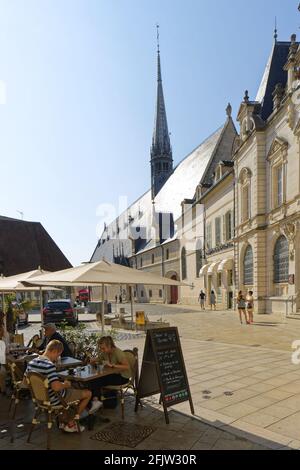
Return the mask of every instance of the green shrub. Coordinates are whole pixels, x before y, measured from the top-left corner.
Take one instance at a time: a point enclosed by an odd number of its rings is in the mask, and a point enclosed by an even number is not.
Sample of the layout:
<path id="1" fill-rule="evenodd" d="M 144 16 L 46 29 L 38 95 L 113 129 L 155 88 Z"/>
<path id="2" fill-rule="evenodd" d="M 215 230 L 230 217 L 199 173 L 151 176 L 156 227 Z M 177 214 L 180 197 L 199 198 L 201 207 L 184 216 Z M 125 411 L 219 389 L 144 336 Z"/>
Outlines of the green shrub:
<path id="1" fill-rule="evenodd" d="M 101 332 L 95 332 L 87 331 L 87 326 L 83 323 L 78 323 L 76 327 L 68 325 L 66 322 L 62 322 L 58 327 L 58 331 L 63 335 L 67 342 L 67 343 L 74 342 L 76 346 L 76 357 L 82 360 L 86 360 L 88 357 L 97 356 L 98 354 L 98 349 L 97 345 L 99 339 L 103 336 Z M 106 331 L 105 336 L 109 335 L 115 338 L 116 334 L 114 330 L 111 330 L 107 332 Z"/>

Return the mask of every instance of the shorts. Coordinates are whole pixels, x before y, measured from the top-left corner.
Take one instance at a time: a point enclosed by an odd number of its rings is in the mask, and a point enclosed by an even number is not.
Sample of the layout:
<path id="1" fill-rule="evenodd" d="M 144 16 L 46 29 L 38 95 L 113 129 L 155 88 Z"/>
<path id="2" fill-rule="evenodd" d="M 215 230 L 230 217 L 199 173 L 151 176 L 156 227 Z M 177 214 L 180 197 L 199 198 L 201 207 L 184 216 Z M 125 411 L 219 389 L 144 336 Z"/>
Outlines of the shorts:
<path id="1" fill-rule="evenodd" d="M 64 398 L 64 400 L 68 403 L 74 402 L 75 401 L 79 401 L 83 400 L 83 398 L 84 390 L 70 388 L 66 390 L 66 394 Z"/>

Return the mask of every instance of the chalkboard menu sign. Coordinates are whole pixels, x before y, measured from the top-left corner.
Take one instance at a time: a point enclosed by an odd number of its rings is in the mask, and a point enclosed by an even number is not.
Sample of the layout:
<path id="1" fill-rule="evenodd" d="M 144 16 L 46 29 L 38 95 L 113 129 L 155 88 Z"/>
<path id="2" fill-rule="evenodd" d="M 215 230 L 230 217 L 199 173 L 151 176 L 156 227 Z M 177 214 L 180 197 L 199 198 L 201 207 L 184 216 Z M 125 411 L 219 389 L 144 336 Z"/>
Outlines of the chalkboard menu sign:
<path id="1" fill-rule="evenodd" d="M 169 423 L 169 419 L 167 411 L 167 407 L 189 400 L 192 414 L 194 410 L 189 386 L 177 328 L 171 327 L 168 328 L 148 330 L 146 339 L 141 372 L 137 393 L 136 410 L 140 399 L 149 396 L 160 393 L 161 395 L 161 402 L 164 408 L 166 422 Z"/>

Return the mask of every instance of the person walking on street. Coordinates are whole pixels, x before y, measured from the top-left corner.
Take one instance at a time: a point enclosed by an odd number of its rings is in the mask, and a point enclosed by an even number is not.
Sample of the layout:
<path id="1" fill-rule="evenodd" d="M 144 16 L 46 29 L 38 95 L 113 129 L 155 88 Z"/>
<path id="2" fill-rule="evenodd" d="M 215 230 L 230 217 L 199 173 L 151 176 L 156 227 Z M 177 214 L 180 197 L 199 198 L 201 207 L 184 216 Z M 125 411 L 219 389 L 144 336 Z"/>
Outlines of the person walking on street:
<path id="1" fill-rule="evenodd" d="M 210 294 L 210 297 L 211 311 L 214 307 L 214 310 L 216 310 L 216 295 L 213 289 Z"/>
<path id="2" fill-rule="evenodd" d="M 247 297 L 246 296 L 247 306 L 248 320 L 250 324 L 252 324 L 254 320 L 253 321 L 253 316 L 254 302 L 253 291 L 249 291 Z"/>
<path id="3" fill-rule="evenodd" d="M 200 302 L 200 306 L 202 310 L 205 310 L 205 304 L 206 294 L 202 291 L 204 290 L 201 290 L 199 296 L 198 301 Z"/>
<path id="4" fill-rule="evenodd" d="M 247 318 L 246 305 L 246 303 L 245 298 L 242 292 L 243 291 L 239 291 L 237 298 L 237 308 L 239 313 L 240 321 L 241 325 L 243 323 L 242 318 L 242 317 L 244 313 L 246 323 L 249 324 L 249 322 Z"/>

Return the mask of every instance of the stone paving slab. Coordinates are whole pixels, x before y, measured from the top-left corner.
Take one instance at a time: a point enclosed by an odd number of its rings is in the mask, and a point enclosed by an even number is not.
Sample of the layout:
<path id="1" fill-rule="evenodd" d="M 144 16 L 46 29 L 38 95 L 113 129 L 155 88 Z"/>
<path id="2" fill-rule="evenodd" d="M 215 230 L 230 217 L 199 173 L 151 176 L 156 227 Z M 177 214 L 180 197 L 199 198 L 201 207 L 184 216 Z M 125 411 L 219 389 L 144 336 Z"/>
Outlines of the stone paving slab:
<path id="1" fill-rule="evenodd" d="M 300 440 L 300 367 L 291 363 L 291 345 L 294 340 L 300 338 L 300 322 L 296 320 L 287 320 L 279 315 L 269 315 L 255 316 L 256 325 L 239 325 L 235 312 L 200 312 L 198 307 L 140 305 L 136 308 L 145 310 L 151 320 L 163 315 L 172 325 L 178 326 L 193 399 L 197 415 L 207 424 L 223 429 L 229 426 L 231 432 L 241 437 L 250 436 L 253 442 L 275 448 L 287 447 L 291 444 L 295 448 Z M 125 348 L 138 347 L 140 352 L 140 363 L 144 344 L 145 335 L 135 336 L 127 336 L 121 331 L 117 345 Z M 188 402 L 177 406 L 175 410 L 190 414 Z M 32 334 L 38 324 L 25 329 Z M 92 322 L 87 325 L 90 329 L 97 328 L 97 324 Z M 209 390 L 209 395 L 202 393 Z M 204 444 L 200 442 L 199 447 Z"/>

